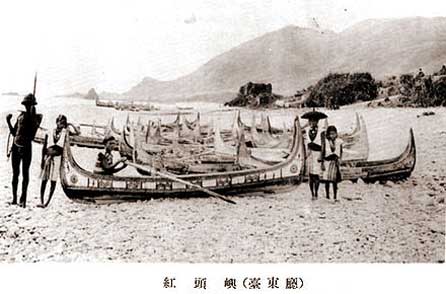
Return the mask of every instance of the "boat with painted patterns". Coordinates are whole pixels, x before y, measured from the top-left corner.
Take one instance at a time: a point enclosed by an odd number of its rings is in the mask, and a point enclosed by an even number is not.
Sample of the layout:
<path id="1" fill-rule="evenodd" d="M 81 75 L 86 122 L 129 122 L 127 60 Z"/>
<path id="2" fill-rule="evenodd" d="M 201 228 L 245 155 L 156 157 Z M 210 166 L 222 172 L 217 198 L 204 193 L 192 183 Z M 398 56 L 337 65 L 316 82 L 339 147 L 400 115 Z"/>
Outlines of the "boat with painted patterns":
<path id="1" fill-rule="evenodd" d="M 61 184 L 65 193 L 70 199 L 91 201 L 102 200 L 128 200 L 147 199 L 159 197 L 179 197 L 202 196 L 206 194 L 196 189 L 160 176 L 131 177 L 112 175 L 98 175 L 84 169 L 77 164 L 71 151 L 70 138 L 67 135 L 62 157 L 61 172 Z M 302 132 L 298 118 L 296 118 L 293 125 L 293 142 L 290 156 L 282 162 L 275 165 L 262 168 L 235 171 L 185 175 L 179 175 L 178 178 L 198 185 L 211 191 L 226 195 L 236 194 L 240 195 L 250 192 L 255 192 L 270 187 L 298 185 L 302 182 L 305 168 L 305 155 Z"/>

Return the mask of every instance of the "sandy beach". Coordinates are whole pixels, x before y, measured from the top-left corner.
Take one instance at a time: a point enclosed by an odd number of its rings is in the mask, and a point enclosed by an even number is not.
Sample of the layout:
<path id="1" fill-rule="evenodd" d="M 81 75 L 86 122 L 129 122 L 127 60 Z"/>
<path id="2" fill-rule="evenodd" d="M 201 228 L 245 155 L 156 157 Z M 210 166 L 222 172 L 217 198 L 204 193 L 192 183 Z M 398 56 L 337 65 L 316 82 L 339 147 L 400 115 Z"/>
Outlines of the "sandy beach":
<path id="1" fill-rule="evenodd" d="M 0 136 L 0 262 L 31 262 L 54 261 L 67 262 L 90 261 L 169 262 L 267 263 L 272 262 L 423 262 L 436 263 L 445 261 L 445 210 L 444 199 L 446 192 L 446 108 L 418 109 L 372 109 L 360 104 L 329 112 L 330 123 L 335 123 L 342 132 L 353 128 L 355 111 L 361 113 L 367 124 L 370 146 L 370 159 L 390 158 L 400 153 L 407 143 L 410 127 L 414 129 L 417 151 L 417 163 L 411 177 L 403 183 L 370 184 L 341 182 L 339 192 L 340 203 L 325 199 L 322 186 L 318 201 L 312 201 L 307 183 L 294 187 L 290 191 L 271 194 L 258 193 L 248 197 L 233 197 L 238 205 L 231 205 L 213 198 L 161 199 L 143 202 L 119 203 L 102 205 L 74 203 L 65 196 L 59 184 L 52 202 L 47 209 L 36 208 L 39 201 L 40 145 L 34 145 L 27 207 L 23 209 L 6 203 L 11 200 L 11 165 L 5 155 L 7 132 L 5 117 L 7 113 L 14 113 L 14 120 L 20 107 L 20 97 L 1 97 Z M 79 99 L 39 99 L 38 111 L 44 115 L 43 127 L 53 127 L 55 119 L 60 112 L 66 114 L 69 121 L 105 123 L 112 115 L 117 116 L 117 125 L 121 126 L 127 114 L 94 107 L 93 102 Z M 273 124 L 282 127 L 283 120 L 291 126 L 292 116 L 305 110 L 275 110 L 270 112 Z M 95 150 L 87 153 L 78 152 L 79 161 L 91 169 Z M 233 113 L 222 112 L 220 123 L 230 125 Z M 250 113 L 244 109 L 241 117 L 250 123 Z M 425 110 L 436 112 L 431 116 L 422 116 Z"/>

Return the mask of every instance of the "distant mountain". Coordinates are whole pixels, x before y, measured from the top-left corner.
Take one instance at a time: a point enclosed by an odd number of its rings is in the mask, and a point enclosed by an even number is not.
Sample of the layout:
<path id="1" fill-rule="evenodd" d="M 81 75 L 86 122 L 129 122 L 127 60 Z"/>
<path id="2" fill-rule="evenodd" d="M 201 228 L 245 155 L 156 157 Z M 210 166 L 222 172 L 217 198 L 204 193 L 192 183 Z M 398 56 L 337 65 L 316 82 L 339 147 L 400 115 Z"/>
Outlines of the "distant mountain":
<path id="1" fill-rule="evenodd" d="M 377 77 L 414 71 L 421 67 L 429 72 L 438 69 L 446 60 L 446 18 L 417 18 L 368 20 L 359 23 L 339 33 L 289 26 L 244 43 L 212 59 L 192 73 L 171 81 L 159 81 L 148 77 L 122 95 L 134 99 L 146 99 L 152 101 L 180 101 L 195 100 L 201 98 L 207 101 L 225 102 L 233 98 L 239 87 L 249 81 L 273 83 L 273 92 L 289 95 L 302 88 L 314 83 L 329 72 L 343 72 L 368 71 Z"/>
<path id="2" fill-rule="evenodd" d="M 386 75 L 399 74 L 417 71 L 420 68 L 429 73 L 439 70 L 446 61 L 446 18 L 442 17 L 434 18 L 418 18 L 369 20 L 361 22 L 342 32 L 339 36 L 336 49 L 339 53 L 331 65 L 334 70 L 341 71 L 369 71 L 377 77 L 382 77 Z"/>

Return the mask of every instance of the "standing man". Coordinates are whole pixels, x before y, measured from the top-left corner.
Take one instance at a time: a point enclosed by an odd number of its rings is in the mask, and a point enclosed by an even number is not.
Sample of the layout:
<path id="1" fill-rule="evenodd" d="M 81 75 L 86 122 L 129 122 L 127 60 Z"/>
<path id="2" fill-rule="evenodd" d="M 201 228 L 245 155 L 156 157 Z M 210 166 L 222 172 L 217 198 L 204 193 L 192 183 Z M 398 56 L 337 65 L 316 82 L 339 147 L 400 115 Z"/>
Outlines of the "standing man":
<path id="1" fill-rule="evenodd" d="M 29 94 L 23 98 L 22 105 L 25 106 L 26 111 L 19 114 L 13 127 L 11 123 L 12 114 L 8 114 L 6 118 L 10 133 L 14 137 L 11 152 L 11 159 L 13 172 L 12 185 L 13 199 L 11 204 L 17 204 L 17 189 L 20 171 L 20 164 L 22 164 L 22 189 L 19 204 L 22 208 L 26 206 L 27 191 L 29 180 L 29 170 L 32 158 L 32 142 L 39 127 L 42 120 L 42 114 L 36 114 L 35 104 L 36 106 L 37 104 L 34 94 Z"/>
<path id="2" fill-rule="evenodd" d="M 316 200 L 318 197 L 318 192 L 320 180 L 320 176 L 322 175 L 324 165 L 323 164 L 323 159 L 321 155 L 323 138 L 324 132 L 319 131 L 318 124 L 319 120 L 327 118 L 327 115 L 321 112 L 316 111 L 314 110 L 301 115 L 303 119 L 307 119 L 309 127 L 306 133 L 306 163 L 309 179 L 309 184 L 312 197 L 312 200 Z"/>

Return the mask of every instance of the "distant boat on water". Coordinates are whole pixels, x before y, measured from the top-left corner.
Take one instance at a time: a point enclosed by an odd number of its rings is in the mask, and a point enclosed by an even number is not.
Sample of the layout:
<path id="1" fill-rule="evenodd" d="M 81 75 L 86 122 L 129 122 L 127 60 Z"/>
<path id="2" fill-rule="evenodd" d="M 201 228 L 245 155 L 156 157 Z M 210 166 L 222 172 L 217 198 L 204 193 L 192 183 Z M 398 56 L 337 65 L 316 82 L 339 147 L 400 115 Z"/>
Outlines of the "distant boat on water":
<path id="1" fill-rule="evenodd" d="M 6 92 L 1 94 L 3 95 L 1 96 L 20 96 L 20 94 L 16 92 Z"/>
<path id="2" fill-rule="evenodd" d="M 102 100 L 98 98 L 94 101 L 96 102 L 96 106 L 101 107 L 106 107 L 115 108 L 116 110 L 135 111 L 135 112 L 142 111 L 152 111 L 159 110 L 159 108 L 148 102 L 138 101 L 134 101 L 126 102 L 128 101 L 108 100 Z"/>
<path id="3" fill-rule="evenodd" d="M 186 105 L 181 105 L 177 104 L 175 105 L 178 110 L 190 110 L 194 109 L 194 107 Z"/>

